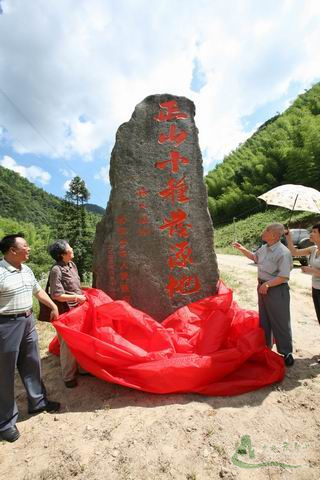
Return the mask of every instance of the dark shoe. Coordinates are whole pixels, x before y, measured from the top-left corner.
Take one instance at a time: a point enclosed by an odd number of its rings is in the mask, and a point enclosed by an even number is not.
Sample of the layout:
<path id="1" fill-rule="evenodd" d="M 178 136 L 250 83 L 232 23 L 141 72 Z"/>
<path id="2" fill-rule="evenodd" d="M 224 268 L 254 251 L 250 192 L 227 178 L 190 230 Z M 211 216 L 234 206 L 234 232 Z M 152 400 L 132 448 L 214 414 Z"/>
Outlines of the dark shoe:
<path id="1" fill-rule="evenodd" d="M 51 401 L 48 400 L 45 406 L 35 410 L 28 410 L 29 414 L 37 414 L 45 411 L 49 413 L 54 412 L 56 412 L 60 410 L 60 406 L 61 406 L 59 402 Z"/>
<path id="2" fill-rule="evenodd" d="M 77 380 L 75 379 L 73 379 L 69 381 L 65 381 L 64 383 L 67 388 L 75 388 L 78 384 Z"/>
<path id="3" fill-rule="evenodd" d="M 0 439 L 3 440 L 10 442 L 15 442 L 20 436 L 20 434 L 16 426 L 14 426 L 2 431 L 0 431 Z"/>
<path id="4" fill-rule="evenodd" d="M 79 372 L 79 375 L 82 376 L 93 376 L 90 372 L 84 371 L 83 372 Z"/>
<path id="5" fill-rule="evenodd" d="M 284 359 L 285 365 L 288 367 L 293 366 L 294 362 L 294 357 L 293 357 L 292 353 L 290 353 L 286 355 L 285 354 Z"/>

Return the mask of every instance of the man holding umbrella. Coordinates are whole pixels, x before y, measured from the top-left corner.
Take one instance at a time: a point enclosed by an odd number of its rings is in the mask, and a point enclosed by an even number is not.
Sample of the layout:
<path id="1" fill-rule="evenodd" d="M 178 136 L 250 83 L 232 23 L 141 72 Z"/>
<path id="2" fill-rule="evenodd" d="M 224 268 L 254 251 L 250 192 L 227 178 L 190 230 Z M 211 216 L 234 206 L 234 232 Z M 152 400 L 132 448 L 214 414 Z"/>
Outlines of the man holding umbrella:
<path id="1" fill-rule="evenodd" d="M 254 261 L 258 267 L 258 298 L 260 325 L 264 330 L 266 339 L 266 343 L 269 348 L 272 348 L 272 333 L 274 337 L 278 352 L 283 355 L 286 366 L 291 366 L 295 363 L 292 353 L 292 337 L 290 315 L 290 296 L 288 282 L 292 265 L 292 257 L 288 248 L 281 243 L 280 239 L 284 232 L 284 228 L 282 224 L 278 223 L 274 223 L 268 225 L 262 233 L 262 241 L 267 242 L 254 253 L 248 250 L 237 241 L 232 245 L 248 258 Z"/>

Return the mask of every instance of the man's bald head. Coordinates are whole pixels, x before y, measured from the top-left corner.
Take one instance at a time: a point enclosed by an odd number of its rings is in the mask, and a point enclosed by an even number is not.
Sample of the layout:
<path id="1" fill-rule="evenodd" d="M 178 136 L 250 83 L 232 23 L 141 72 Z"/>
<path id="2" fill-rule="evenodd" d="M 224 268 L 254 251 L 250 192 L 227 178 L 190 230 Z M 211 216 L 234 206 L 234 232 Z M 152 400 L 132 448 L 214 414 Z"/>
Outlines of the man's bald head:
<path id="1" fill-rule="evenodd" d="M 279 223 L 272 223 L 268 225 L 267 224 L 266 230 L 273 232 L 279 235 L 279 239 L 284 233 L 284 228 L 283 224 Z"/>
<path id="2" fill-rule="evenodd" d="M 272 223 L 268 225 L 267 225 L 265 229 L 262 234 L 262 239 L 265 241 L 270 245 L 271 245 L 279 241 L 281 237 L 284 233 L 284 228 L 283 224 L 279 223 Z"/>

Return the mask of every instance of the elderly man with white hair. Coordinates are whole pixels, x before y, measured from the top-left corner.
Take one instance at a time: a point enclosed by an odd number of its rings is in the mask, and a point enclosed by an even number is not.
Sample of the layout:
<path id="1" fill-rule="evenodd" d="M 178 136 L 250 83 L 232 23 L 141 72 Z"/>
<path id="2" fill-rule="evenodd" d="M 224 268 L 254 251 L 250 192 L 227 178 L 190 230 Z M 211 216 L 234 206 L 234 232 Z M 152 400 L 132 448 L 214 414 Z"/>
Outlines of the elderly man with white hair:
<path id="1" fill-rule="evenodd" d="M 292 256 L 288 248 L 279 241 L 284 232 L 284 228 L 282 224 L 278 223 L 273 223 L 268 225 L 262 233 L 262 239 L 265 243 L 254 253 L 248 250 L 237 241 L 232 245 L 248 258 L 254 261 L 258 267 L 258 297 L 260 325 L 264 330 L 266 338 L 266 344 L 272 349 L 272 333 L 275 340 L 278 352 L 284 356 L 284 361 L 286 366 L 291 366 L 295 363 L 292 353 L 292 337 L 290 317 L 290 295 L 288 283 L 292 266 Z"/>

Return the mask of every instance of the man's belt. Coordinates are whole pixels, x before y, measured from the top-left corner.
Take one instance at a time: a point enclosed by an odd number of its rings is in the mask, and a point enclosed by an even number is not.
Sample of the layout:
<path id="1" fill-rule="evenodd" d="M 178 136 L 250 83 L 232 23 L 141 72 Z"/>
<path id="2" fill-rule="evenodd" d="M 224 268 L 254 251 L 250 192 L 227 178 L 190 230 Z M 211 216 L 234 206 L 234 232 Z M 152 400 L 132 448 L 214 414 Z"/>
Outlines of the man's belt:
<path id="1" fill-rule="evenodd" d="M 269 282 L 273 279 L 267 280 L 265 280 L 258 278 L 258 284 L 260 285 L 267 282 Z M 285 285 L 288 285 L 288 282 L 285 282 L 278 285 L 274 286 L 273 287 L 273 288 Z"/>
<path id="2" fill-rule="evenodd" d="M 5 314 L 0 313 L 0 317 L 12 318 L 29 317 L 33 312 L 32 308 L 31 310 L 30 308 L 29 310 L 22 312 L 14 314 L 9 314 L 3 313 Z"/>

